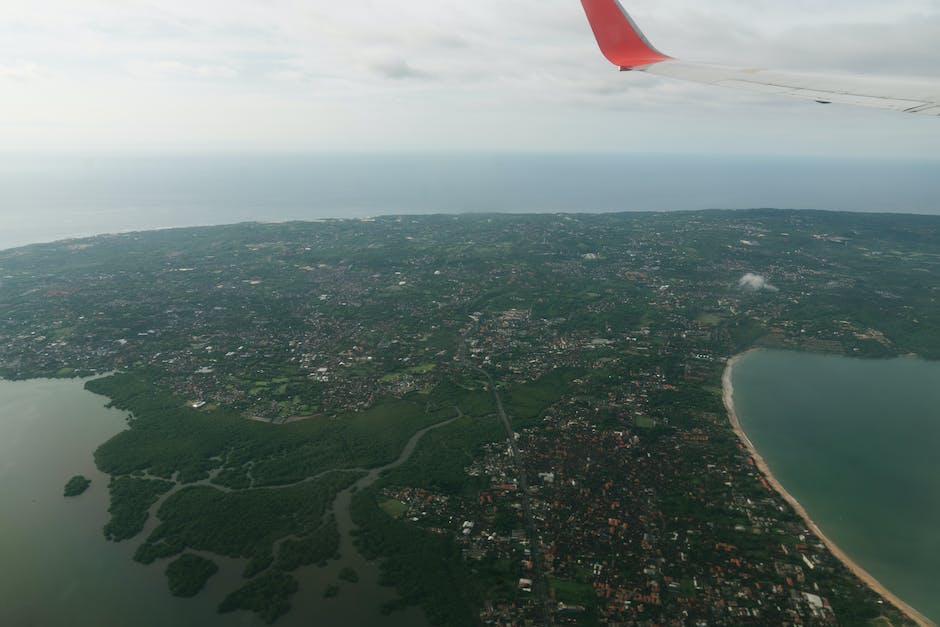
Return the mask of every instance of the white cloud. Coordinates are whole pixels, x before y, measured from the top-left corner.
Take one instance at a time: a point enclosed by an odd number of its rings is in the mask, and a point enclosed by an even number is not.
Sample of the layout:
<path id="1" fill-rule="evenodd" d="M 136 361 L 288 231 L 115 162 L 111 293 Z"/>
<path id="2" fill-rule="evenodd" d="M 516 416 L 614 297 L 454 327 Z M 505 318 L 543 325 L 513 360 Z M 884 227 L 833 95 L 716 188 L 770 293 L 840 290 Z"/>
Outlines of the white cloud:
<path id="1" fill-rule="evenodd" d="M 600 55 L 579 3 L 574 0 L 414 0 L 410 2 L 337 3 L 325 0 L 166 0 L 160 3 L 101 0 L 45 0 L 41 3 L 0 2 L 0 79 L 46 78 L 43 92 L 0 99 L 0 118 L 18 120 L 19 132 L 5 139 L 6 147 L 54 147 L 55 138 L 81 147 L 101 143 L 145 149 L 157 136 L 160 148 L 198 149 L 211 144 L 213 148 L 318 150 L 341 146 L 356 150 L 517 150 L 940 156 L 940 137 L 933 119 L 779 99 L 615 71 Z M 623 0 L 655 44 L 667 53 L 701 60 L 787 68 L 940 74 L 940 2 L 935 0 L 847 1 L 714 0 L 705 6 L 692 0 Z M 167 122 L 167 129 L 147 129 L 123 110 Z M 219 129 L 218 110 L 239 111 L 236 128 Z M 59 127 L 47 138 L 35 134 L 52 119 Z M 31 65 L 3 61 L 11 58 L 32 60 Z"/>
<path id="2" fill-rule="evenodd" d="M 230 67 L 218 65 L 190 64 L 177 61 L 160 61 L 150 64 L 150 69 L 158 75 L 166 77 L 178 77 L 204 79 L 217 79 L 232 78 L 238 75 L 236 70 Z"/>
<path id="3" fill-rule="evenodd" d="M 8 79 L 18 81 L 28 81 L 37 80 L 48 76 L 48 70 L 35 63 L 22 62 L 11 64 L 0 64 L 0 79 Z"/>
<path id="4" fill-rule="evenodd" d="M 738 282 L 739 287 L 748 291 L 759 291 L 764 290 L 776 292 L 779 289 L 770 284 L 763 276 L 752 273 L 746 273 Z"/>

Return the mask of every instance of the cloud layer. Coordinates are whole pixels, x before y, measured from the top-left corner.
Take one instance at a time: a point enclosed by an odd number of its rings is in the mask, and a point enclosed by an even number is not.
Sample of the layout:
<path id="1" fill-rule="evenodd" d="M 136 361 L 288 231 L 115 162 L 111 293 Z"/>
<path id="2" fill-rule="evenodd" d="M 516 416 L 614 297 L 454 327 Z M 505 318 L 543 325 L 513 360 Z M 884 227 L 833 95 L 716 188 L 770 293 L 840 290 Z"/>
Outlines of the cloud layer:
<path id="1" fill-rule="evenodd" d="M 909 155 L 940 157 L 940 134 L 923 130 L 936 121 L 861 109 L 826 107 L 617 72 L 600 56 L 578 2 L 571 0 L 416 0 L 406 3 L 375 2 L 337 3 L 324 0 L 221 0 L 181 1 L 47 0 L 41 3 L 10 2 L 0 5 L 0 115 L 6 122 L 4 143 L 7 150 L 73 148 L 332 150 L 520 150 L 794 154 Z M 786 68 L 940 75 L 940 2 L 924 0 L 777 3 L 766 0 L 717 0 L 706 7 L 688 0 L 626 0 L 625 4 L 658 47 L 671 54 L 699 60 Z"/>

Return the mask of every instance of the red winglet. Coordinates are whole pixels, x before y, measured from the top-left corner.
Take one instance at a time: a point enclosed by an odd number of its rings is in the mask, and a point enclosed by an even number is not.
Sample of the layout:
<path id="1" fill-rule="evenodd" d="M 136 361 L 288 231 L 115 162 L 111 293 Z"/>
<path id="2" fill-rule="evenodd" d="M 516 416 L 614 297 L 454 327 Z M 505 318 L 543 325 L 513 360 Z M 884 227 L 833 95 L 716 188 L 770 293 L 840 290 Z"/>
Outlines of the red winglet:
<path id="1" fill-rule="evenodd" d="M 622 69 L 629 69 L 653 64 L 671 59 L 666 55 L 662 54 L 651 45 L 618 0 L 581 0 L 589 22 L 602 52 L 607 59 Z"/>

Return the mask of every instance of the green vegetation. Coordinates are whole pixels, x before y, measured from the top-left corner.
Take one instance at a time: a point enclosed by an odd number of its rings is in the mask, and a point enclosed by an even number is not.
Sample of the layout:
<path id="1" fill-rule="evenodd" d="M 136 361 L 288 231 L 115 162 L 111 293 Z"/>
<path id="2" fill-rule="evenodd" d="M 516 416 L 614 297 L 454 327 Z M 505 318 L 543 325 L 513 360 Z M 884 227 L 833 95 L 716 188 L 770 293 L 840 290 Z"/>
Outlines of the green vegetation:
<path id="1" fill-rule="evenodd" d="M 428 432 L 423 438 L 409 461 L 387 473 L 381 481 L 381 485 L 410 486 L 430 489 L 450 494 L 461 494 L 480 484 L 480 480 L 475 481 L 467 476 L 465 469 L 477 456 L 482 445 L 506 437 L 495 415 L 487 418 L 462 418 L 447 426 Z"/>
<path id="2" fill-rule="evenodd" d="M 243 577 L 249 579 L 269 568 L 274 562 L 274 555 L 268 552 L 260 552 L 251 556 L 243 572 Z M 144 555 L 135 555 L 135 560 L 144 561 Z M 159 546 L 153 549 L 155 554 L 159 554 Z"/>
<path id="3" fill-rule="evenodd" d="M 395 586 L 402 599 L 385 607 L 385 611 L 391 611 L 404 605 L 421 604 L 432 624 L 453 627 L 476 626 L 474 609 L 481 600 L 474 579 L 464 563 L 457 548 L 449 539 L 392 519 L 380 510 L 373 491 L 363 490 L 354 495 L 351 511 L 355 523 L 360 527 L 357 534 L 357 545 L 367 559 L 381 559 L 382 583 Z"/>
<path id="4" fill-rule="evenodd" d="M 392 518 L 401 518 L 403 514 L 407 511 L 407 505 L 396 499 L 386 499 L 380 503 L 381 509 Z"/>
<path id="5" fill-rule="evenodd" d="M 241 588 L 230 594 L 223 600 L 218 609 L 219 613 L 227 613 L 240 609 L 253 611 L 269 624 L 273 623 L 280 617 L 290 610 L 290 599 L 298 589 L 298 584 L 291 575 L 276 571 L 260 575 Z"/>
<path id="6" fill-rule="evenodd" d="M 563 579 L 549 579 L 549 584 L 559 602 L 569 605 L 582 605 L 588 607 L 593 606 L 597 598 L 594 592 L 594 587 L 589 583 L 580 583 Z"/>
<path id="7" fill-rule="evenodd" d="M 90 485 L 92 481 L 81 475 L 74 475 L 66 484 L 64 490 L 64 497 L 72 497 L 77 496 L 85 492 Z"/>
<path id="8" fill-rule="evenodd" d="M 277 569 L 287 572 L 292 571 L 301 566 L 311 564 L 326 565 L 327 560 L 338 558 L 340 538 L 334 517 L 329 516 L 323 524 L 308 535 L 300 538 L 289 538 L 283 541 L 280 547 L 274 564 Z"/>
<path id="9" fill-rule="evenodd" d="M 204 587 L 209 578 L 218 571 L 218 567 L 213 561 L 191 553 L 185 553 L 170 563 L 165 571 L 170 591 L 174 596 L 185 597 L 192 597 L 199 593 Z"/>
<path id="10" fill-rule="evenodd" d="M 245 469 L 250 463 L 255 486 L 291 484 L 333 468 L 371 467 L 392 461 L 410 437 L 418 430 L 442 420 L 450 412 L 426 412 L 420 395 L 413 400 L 388 401 L 364 411 L 329 420 L 307 420 L 276 427 L 246 420 L 230 410 L 203 412 L 190 408 L 140 375 L 122 374 L 87 382 L 88 390 L 111 397 L 113 406 L 133 412 L 130 429 L 120 433 L 96 450 L 96 464 L 112 476 L 146 471 L 153 475 L 168 478 L 179 472 L 181 481 L 187 483 L 207 478 L 210 470 L 221 467 L 223 472 L 217 480 L 222 485 L 241 488 L 247 484 Z"/>
<path id="11" fill-rule="evenodd" d="M 578 616 L 578 625 L 597 625 L 593 610 L 597 603 L 597 598 L 592 584 L 560 579 L 548 578 L 548 584 L 556 600 L 569 606 L 579 606 L 584 608 L 584 614 Z"/>
<path id="12" fill-rule="evenodd" d="M 263 561 L 272 554 L 274 541 L 287 536 L 310 536 L 303 547 L 310 550 L 310 555 L 319 555 L 328 549 L 332 541 L 332 533 L 320 530 L 323 516 L 336 494 L 356 480 L 360 474 L 335 472 L 315 480 L 284 488 L 255 489 L 228 493 L 206 486 L 187 487 L 175 493 L 164 502 L 158 513 L 161 522 L 135 554 L 135 559 L 147 564 L 158 558 L 176 554 L 188 548 L 233 557 L 257 557 Z"/>
<path id="13" fill-rule="evenodd" d="M 323 596 L 325 598 L 334 598 L 339 595 L 340 588 L 337 584 L 330 584 L 324 589 Z"/>
<path id="14" fill-rule="evenodd" d="M 105 538 L 114 541 L 119 541 L 129 539 L 137 535 L 142 530 L 147 519 L 150 507 L 154 505 L 160 496 L 170 490 L 175 485 L 169 481 L 131 477 L 118 477 L 111 480 L 109 487 L 111 502 L 109 509 L 112 518 L 104 527 Z"/>
<path id="15" fill-rule="evenodd" d="M 584 373 L 576 369 L 555 369 L 535 381 L 511 387 L 502 393 L 506 411 L 512 419 L 514 428 L 518 429 L 535 424 L 544 417 L 544 413 L 549 407 L 560 399 L 572 386 L 572 382 Z"/>

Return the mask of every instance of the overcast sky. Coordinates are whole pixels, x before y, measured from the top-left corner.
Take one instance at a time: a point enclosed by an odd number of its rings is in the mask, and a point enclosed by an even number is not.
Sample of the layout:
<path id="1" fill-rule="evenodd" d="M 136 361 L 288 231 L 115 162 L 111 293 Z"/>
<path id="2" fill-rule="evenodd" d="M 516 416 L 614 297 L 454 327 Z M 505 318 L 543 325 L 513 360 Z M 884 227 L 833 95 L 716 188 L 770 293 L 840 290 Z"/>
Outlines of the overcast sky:
<path id="1" fill-rule="evenodd" d="M 940 157 L 940 118 L 765 97 L 633 73 L 619 73 L 600 56 L 578 0 L 431 0 L 338 2 L 333 0 L 14 0 L 0 3 L 0 151 L 230 151 L 373 152 L 408 151 L 639 152 Z M 940 0 L 710 0 L 625 0 L 625 5 L 660 51 L 689 60 L 795 69 L 925 76 L 940 81 Z"/>

